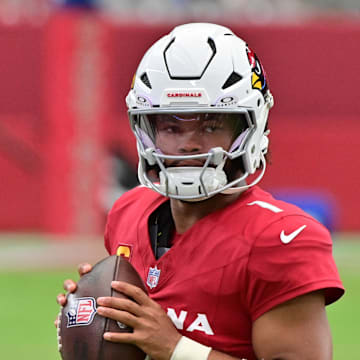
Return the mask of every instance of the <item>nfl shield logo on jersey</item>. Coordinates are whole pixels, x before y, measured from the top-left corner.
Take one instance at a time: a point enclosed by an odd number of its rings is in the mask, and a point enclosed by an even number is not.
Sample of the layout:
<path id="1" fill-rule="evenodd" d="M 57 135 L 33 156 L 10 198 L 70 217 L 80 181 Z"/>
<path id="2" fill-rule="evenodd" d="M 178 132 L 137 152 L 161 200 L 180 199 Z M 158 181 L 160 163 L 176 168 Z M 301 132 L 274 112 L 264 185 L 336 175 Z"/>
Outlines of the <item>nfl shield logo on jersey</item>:
<path id="1" fill-rule="evenodd" d="M 90 297 L 81 298 L 73 299 L 73 302 L 70 307 L 66 314 L 68 320 L 67 327 L 82 326 L 90 325 L 92 322 L 96 312 L 96 303 L 94 298 Z"/>
<path id="2" fill-rule="evenodd" d="M 158 284 L 161 270 L 157 269 L 156 265 L 154 268 L 150 267 L 149 270 L 147 280 L 147 284 L 151 289 L 157 286 Z"/>

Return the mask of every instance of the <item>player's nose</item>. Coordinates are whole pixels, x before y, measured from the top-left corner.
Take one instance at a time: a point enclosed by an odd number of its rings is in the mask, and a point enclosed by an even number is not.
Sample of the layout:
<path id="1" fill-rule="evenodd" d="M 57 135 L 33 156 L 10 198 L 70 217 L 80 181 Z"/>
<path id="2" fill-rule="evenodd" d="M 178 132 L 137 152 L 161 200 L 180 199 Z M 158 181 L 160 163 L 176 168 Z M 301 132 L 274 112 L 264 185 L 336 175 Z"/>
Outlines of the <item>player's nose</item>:
<path id="1" fill-rule="evenodd" d="M 201 135 L 200 137 L 197 131 L 187 131 L 181 135 L 181 137 L 179 140 L 179 145 L 178 149 L 180 153 L 196 153 L 201 152 L 202 148 Z"/>

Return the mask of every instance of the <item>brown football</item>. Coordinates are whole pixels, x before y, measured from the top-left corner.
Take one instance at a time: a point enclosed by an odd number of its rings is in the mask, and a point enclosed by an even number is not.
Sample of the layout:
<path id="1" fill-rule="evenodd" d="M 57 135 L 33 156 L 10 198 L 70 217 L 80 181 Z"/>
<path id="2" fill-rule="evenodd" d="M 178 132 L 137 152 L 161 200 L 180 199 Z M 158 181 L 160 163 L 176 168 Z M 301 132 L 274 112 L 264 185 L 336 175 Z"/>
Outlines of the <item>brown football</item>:
<path id="1" fill-rule="evenodd" d="M 112 343 L 103 339 L 104 332 L 131 332 L 132 329 L 124 325 L 113 320 L 102 317 L 96 313 L 96 299 L 101 296 L 107 296 L 124 297 L 126 296 L 116 291 L 111 288 L 111 281 L 115 280 L 128 282 L 141 288 L 146 292 L 146 288 L 141 278 L 131 264 L 123 257 L 114 255 L 106 258 L 96 264 L 90 272 L 81 277 L 78 283 L 77 289 L 74 293 L 68 294 L 66 306 L 62 308 L 60 322 L 58 326 L 58 337 L 59 349 L 63 360 L 145 360 L 146 354 L 136 346 L 129 344 Z"/>

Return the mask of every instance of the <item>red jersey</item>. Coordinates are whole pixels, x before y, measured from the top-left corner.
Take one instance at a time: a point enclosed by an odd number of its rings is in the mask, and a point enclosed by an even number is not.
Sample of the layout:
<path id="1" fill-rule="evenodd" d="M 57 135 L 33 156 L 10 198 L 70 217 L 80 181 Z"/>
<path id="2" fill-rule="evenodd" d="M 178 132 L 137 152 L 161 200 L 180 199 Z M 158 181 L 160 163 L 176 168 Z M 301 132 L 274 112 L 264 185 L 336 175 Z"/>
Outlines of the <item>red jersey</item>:
<path id="1" fill-rule="evenodd" d="M 332 255 L 332 243 L 329 232 L 317 221 L 295 206 L 275 199 L 257 186 L 247 190 L 232 204 L 201 219 L 186 232 L 177 237 L 171 249 L 157 260 L 152 250 L 148 227 L 149 216 L 168 199 L 144 187 L 138 187 L 123 195 L 115 204 L 108 217 L 105 238 L 105 246 L 110 254 L 126 254 L 147 285 L 150 296 L 161 305 L 170 317 L 180 333 L 212 348 L 230 355 L 250 359 L 256 359 L 252 347 L 251 334 L 253 321 L 275 306 L 300 295 L 325 288 L 326 303 L 335 302 L 344 292 Z"/>

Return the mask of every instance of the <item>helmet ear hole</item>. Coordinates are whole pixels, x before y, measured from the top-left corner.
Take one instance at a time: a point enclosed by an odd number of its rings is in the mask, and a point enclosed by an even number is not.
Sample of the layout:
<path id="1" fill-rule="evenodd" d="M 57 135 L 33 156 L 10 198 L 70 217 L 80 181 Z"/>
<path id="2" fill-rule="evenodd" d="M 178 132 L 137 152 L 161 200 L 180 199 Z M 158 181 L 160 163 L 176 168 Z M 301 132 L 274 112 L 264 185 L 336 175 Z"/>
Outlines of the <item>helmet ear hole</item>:
<path id="1" fill-rule="evenodd" d="M 260 107 L 262 102 L 261 101 L 260 97 L 257 101 L 257 106 Z"/>

